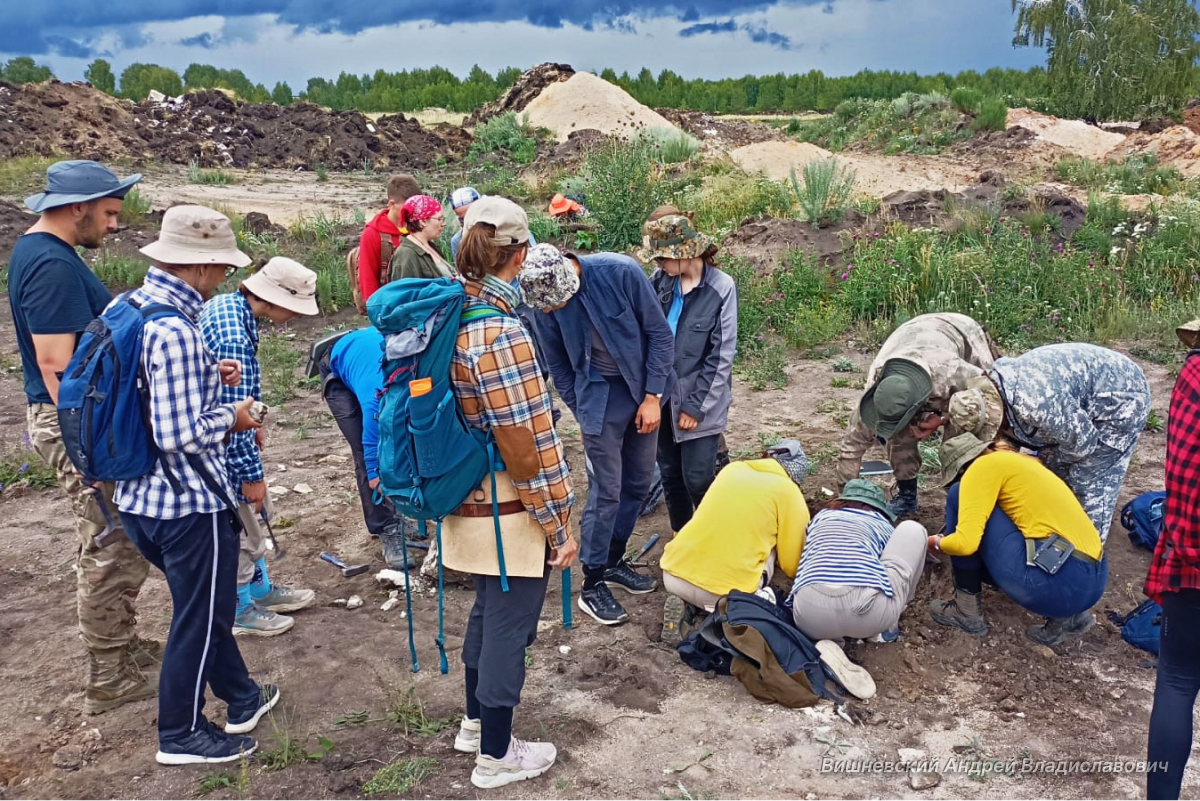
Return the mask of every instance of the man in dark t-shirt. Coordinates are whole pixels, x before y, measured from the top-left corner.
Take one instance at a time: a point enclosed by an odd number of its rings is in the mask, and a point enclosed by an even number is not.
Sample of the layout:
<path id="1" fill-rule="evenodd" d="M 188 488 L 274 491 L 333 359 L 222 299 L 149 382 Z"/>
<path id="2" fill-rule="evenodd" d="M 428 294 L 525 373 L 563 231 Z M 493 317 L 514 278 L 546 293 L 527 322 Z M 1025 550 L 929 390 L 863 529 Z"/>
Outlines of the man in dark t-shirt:
<path id="1" fill-rule="evenodd" d="M 135 175 L 123 180 L 95 161 L 65 161 L 51 165 L 47 172 L 47 191 L 26 199 L 26 206 L 42 216 L 17 242 L 9 260 L 9 296 L 23 370 L 28 409 L 29 434 L 35 450 L 57 472 L 59 483 L 72 502 L 79 537 L 76 565 L 79 631 L 90 658 L 84 701 L 87 713 L 100 713 L 127 702 L 156 695 L 158 682 L 141 671 L 161 662 L 162 644 L 138 638 L 135 632 L 135 601 L 150 566 L 121 530 L 105 531 L 120 526 L 118 514 L 112 503 L 113 485 L 85 486 L 66 455 L 57 418 L 59 375 L 67 366 L 83 330 L 111 301 L 110 293 L 74 250 L 78 247 L 97 249 L 108 234 L 116 231 L 123 197 L 142 176 Z"/>

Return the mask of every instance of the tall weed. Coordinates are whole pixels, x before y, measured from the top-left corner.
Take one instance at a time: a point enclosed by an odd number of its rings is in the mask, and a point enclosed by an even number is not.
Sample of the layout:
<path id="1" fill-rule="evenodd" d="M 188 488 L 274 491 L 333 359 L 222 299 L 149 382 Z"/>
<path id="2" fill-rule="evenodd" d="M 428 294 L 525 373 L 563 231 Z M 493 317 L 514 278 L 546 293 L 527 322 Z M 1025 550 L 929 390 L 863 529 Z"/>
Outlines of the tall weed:
<path id="1" fill-rule="evenodd" d="M 470 157 L 477 159 L 484 157 L 491 153 L 500 152 L 507 154 L 515 162 L 521 164 L 531 163 L 536 155 L 536 141 L 532 129 L 528 126 L 527 115 L 519 121 L 515 112 L 508 112 L 492 118 L 478 125 L 474 132 L 474 142 L 470 150 Z"/>
<path id="2" fill-rule="evenodd" d="M 564 189 L 581 190 L 588 208 L 599 227 L 597 244 L 601 250 L 625 250 L 641 242 L 641 228 L 648 215 L 661 201 L 664 189 L 658 170 L 658 162 L 652 147 L 643 141 L 610 141 L 588 154 L 582 171 L 575 180 L 566 182 Z"/>
<path id="3" fill-rule="evenodd" d="M 802 167 L 803 183 L 798 182 L 794 166 L 789 173 L 791 186 L 805 218 L 816 227 L 822 227 L 838 222 L 844 214 L 857 177 L 852 169 L 839 165 L 835 158 L 821 160 L 813 160 Z"/>
<path id="4" fill-rule="evenodd" d="M 700 143 L 695 138 L 683 131 L 666 128 L 649 128 L 640 131 L 635 139 L 652 147 L 659 161 L 664 164 L 675 164 L 689 161 L 699 153 Z"/>

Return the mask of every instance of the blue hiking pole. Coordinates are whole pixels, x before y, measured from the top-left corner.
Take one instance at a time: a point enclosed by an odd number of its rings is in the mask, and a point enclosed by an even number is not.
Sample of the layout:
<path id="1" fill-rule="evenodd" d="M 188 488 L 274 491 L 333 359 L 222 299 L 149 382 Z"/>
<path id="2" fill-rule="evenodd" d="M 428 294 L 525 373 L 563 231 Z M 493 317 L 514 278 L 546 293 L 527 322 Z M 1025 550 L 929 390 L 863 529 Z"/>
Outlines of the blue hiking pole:
<path id="1" fill-rule="evenodd" d="M 572 590 L 571 569 L 568 567 L 563 569 L 562 574 L 562 608 L 563 624 L 564 628 L 570 630 L 573 626 L 573 621 L 571 603 Z"/>

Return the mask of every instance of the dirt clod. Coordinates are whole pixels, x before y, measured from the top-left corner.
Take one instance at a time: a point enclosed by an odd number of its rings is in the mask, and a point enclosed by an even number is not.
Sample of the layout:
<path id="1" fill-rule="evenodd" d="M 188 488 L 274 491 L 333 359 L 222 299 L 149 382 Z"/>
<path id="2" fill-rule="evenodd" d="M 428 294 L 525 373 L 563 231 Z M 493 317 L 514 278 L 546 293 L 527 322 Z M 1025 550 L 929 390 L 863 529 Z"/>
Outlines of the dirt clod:
<path id="1" fill-rule="evenodd" d="M 56 767 L 66 770 L 78 770 L 81 766 L 83 762 L 83 749 L 77 745 L 69 744 L 61 747 L 55 751 L 52 757 L 52 764 Z"/>
<path id="2" fill-rule="evenodd" d="M 935 772 L 927 771 L 910 770 L 908 776 L 909 785 L 913 790 L 920 791 L 932 789 L 940 785 L 942 779 L 941 775 Z"/>

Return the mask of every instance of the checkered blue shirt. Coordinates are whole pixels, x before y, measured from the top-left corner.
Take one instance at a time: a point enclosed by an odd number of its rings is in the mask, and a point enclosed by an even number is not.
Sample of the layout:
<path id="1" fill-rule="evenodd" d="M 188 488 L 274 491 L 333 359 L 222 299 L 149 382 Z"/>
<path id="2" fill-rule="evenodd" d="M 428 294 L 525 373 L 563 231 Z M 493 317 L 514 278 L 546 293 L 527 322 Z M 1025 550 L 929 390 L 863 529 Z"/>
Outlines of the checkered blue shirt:
<path id="1" fill-rule="evenodd" d="M 207 351 L 196 322 L 204 302 L 199 293 L 181 280 L 151 266 L 142 287 L 132 293 L 139 303 L 162 303 L 179 309 L 187 317 L 166 317 L 146 322 L 140 365 L 148 379 L 149 410 L 154 440 L 164 456 L 149 474 L 135 480 L 117 482 L 115 500 L 121 512 L 163 520 L 178 519 L 189 515 L 212 513 L 225 508 L 225 503 L 211 491 L 187 461 L 185 453 L 199 456 L 208 474 L 231 494 L 226 472 L 224 438 L 237 419 L 232 405 L 220 405 L 221 385 L 216 361 Z M 164 470 L 164 465 L 177 485 L 173 487 Z"/>
<path id="2" fill-rule="evenodd" d="M 215 360 L 234 359 L 242 364 L 242 376 L 240 384 L 234 387 L 221 386 L 220 403 L 233 405 L 249 396 L 261 401 L 261 372 L 257 357 L 259 337 L 257 323 L 247 299 L 240 291 L 219 295 L 206 302 L 200 315 L 200 329 L 206 347 Z M 226 452 L 226 459 L 230 481 L 239 493 L 242 484 L 263 481 L 264 470 L 254 431 L 231 433 Z"/>

